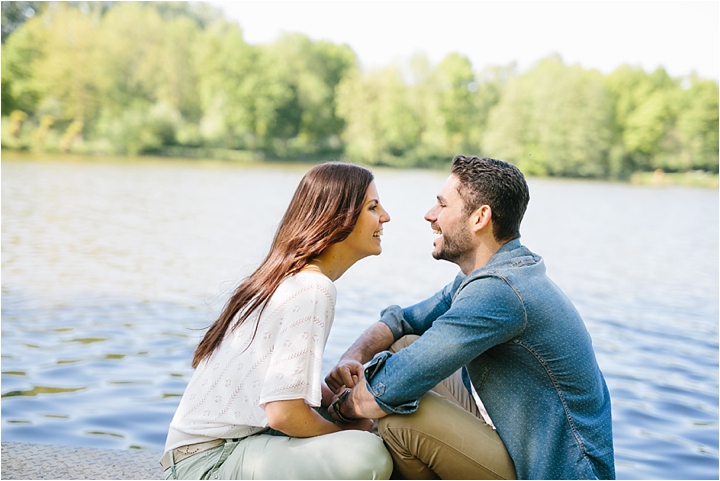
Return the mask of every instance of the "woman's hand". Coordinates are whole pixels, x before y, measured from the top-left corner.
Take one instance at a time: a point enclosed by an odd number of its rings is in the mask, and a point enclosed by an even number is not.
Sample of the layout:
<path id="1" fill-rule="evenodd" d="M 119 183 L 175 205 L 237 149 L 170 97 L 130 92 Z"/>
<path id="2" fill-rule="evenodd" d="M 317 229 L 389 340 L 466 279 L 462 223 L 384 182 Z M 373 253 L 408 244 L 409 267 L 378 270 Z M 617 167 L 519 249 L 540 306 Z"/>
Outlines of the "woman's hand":
<path id="1" fill-rule="evenodd" d="M 340 361 L 325 378 L 327 385 L 333 392 L 337 394 L 346 388 L 353 388 L 363 376 L 364 365 L 359 362 L 354 360 L 348 360 L 344 361 Z"/>

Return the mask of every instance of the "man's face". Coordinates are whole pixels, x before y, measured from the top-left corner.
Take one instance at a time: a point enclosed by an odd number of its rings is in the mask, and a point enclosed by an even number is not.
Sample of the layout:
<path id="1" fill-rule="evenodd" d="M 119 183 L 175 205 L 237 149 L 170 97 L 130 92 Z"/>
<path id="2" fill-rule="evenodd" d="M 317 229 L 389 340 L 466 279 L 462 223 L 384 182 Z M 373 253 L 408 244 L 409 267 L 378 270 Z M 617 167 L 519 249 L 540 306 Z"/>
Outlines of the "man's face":
<path id="1" fill-rule="evenodd" d="M 437 196 L 437 203 L 426 213 L 425 218 L 431 225 L 435 233 L 441 235 L 433 242 L 434 250 L 432 254 L 435 259 L 448 261 L 459 264 L 465 259 L 472 256 L 475 248 L 473 244 L 469 224 L 469 216 L 465 215 L 463 211 L 464 203 L 458 191 L 459 180 L 455 175 L 451 175 L 445 182 Z"/>

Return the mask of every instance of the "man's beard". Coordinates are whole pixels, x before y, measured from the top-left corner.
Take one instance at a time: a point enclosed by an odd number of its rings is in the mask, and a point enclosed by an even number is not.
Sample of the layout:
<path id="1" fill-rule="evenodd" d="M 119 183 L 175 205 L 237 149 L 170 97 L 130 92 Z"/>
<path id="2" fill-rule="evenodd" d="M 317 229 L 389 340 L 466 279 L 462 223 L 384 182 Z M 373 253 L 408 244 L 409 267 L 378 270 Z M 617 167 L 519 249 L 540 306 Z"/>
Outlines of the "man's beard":
<path id="1" fill-rule="evenodd" d="M 456 232 L 452 232 L 449 237 L 447 233 L 443 231 L 442 240 L 442 244 L 438 252 L 433 252 L 433 257 L 438 260 L 444 260 L 458 264 L 463 258 L 471 254 L 473 250 L 472 242 L 470 232 L 461 228 Z"/>

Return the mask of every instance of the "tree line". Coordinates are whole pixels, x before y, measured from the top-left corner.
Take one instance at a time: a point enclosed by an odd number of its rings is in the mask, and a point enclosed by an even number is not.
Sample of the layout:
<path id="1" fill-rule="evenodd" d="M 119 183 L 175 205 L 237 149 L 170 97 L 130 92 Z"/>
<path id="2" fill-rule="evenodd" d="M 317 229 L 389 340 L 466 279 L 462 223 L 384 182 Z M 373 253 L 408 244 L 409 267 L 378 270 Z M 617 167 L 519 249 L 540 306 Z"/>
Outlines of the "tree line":
<path id="1" fill-rule="evenodd" d="M 350 46 L 314 40 L 303 34 L 285 34 L 270 44 L 248 45 L 239 26 L 209 4 L 178 2 L 3 2 L 2 87 L 2 148 L 121 155 L 155 154 L 198 157 L 304 160 L 343 159 L 363 164 L 403 167 L 430 167 L 444 165 L 457 153 L 497 157 L 516 164 L 527 174 L 595 178 L 624 178 L 635 172 L 662 170 L 666 172 L 718 171 L 718 82 L 691 74 L 673 79 L 661 68 L 651 72 L 623 64 L 610 74 L 566 64 L 557 55 L 544 58 L 522 73 L 515 64 L 475 69 L 466 55 L 452 52 L 435 66 L 421 53 L 405 64 L 363 70 Z"/>

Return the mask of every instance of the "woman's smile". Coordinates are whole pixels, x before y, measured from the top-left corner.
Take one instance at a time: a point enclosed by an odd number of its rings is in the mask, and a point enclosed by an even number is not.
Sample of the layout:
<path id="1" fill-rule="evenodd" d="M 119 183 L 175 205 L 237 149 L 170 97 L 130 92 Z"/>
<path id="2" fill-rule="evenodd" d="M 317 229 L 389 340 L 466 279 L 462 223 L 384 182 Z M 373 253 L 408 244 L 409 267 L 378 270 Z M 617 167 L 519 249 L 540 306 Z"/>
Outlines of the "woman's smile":
<path id="1" fill-rule="evenodd" d="M 377 189 L 373 181 L 368 188 L 363 208 L 356 222 L 355 227 L 344 243 L 350 247 L 359 258 L 380 254 L 382 250 L 380 246 L 381 240 L 383 233 L 383 224 L 390 221 L 390 217 L 380 203 Z M 373 244 L 368 244 L 370 240 Z M 367 233 L 371 233 L 369 237 Z"/>

